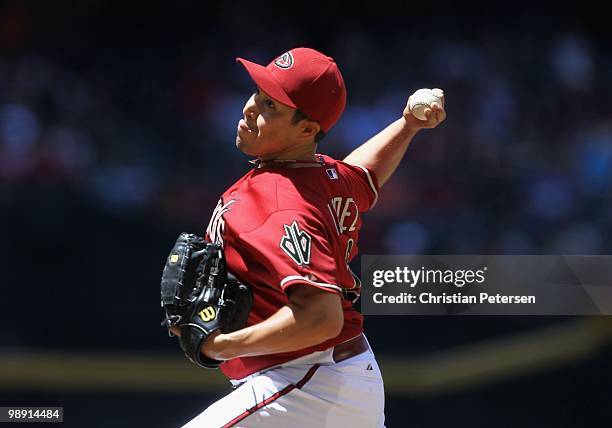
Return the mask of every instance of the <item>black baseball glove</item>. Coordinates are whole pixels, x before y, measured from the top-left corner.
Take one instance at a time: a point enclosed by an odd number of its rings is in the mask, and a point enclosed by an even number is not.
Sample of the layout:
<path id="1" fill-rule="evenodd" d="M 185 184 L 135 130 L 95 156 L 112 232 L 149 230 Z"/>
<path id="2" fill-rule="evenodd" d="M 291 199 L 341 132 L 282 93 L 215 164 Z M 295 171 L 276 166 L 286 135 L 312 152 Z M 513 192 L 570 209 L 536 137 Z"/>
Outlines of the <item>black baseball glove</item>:
<path id="1" fill-rule="evenodd" d="M 177 326 L 181 329 L 180 346 L 189 360 L 204 368 L 216 368 L 223 362 L 205 357 L 200 351 L 201 346 L 208 336 L 217 329 L 226 334 L 245 327 L 252 304 L 252 295 L 249 287 L 241 283 L 231 274 L 227 272 L 223 251 L 218 245 L 208 243 L 202 238 L 193 234 L 181 233 L 178 238 L 166 262 L 161 278 L 161 304 L 166 316 L 161 325 L 168 328 Z"/>

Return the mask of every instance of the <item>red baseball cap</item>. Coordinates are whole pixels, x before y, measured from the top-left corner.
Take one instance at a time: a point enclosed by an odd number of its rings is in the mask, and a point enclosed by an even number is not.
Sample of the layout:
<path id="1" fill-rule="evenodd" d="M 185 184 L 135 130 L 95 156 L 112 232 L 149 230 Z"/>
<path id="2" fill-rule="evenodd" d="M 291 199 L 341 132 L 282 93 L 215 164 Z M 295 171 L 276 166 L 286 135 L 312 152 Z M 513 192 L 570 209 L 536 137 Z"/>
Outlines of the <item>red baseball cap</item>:
<path id="1" fill-rule="evenodd" d="M 344 110 L 346 103 L 346 90 L 343 78 L 338 67 L 333 59 L 313 49 L 307 48 L 295 48 L 281 55 L 265 67 L 241 58 L 236 58 L 245 68 L 255 83 L 272 98 L 283 104 L 300 110 L 310 119 L 319 123 L 323 131 L 327 132 L 337 122 Z"/>

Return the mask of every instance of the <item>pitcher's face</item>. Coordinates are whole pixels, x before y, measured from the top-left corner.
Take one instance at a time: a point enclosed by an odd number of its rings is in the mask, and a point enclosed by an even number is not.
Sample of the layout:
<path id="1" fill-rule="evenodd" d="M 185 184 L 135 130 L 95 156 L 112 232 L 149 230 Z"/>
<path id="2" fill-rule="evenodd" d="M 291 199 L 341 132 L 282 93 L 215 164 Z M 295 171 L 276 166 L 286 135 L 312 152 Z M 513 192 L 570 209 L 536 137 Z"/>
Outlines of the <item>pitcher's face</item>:
<path id="1" fill-rule="evenodd" d="M 243 109 L 243 117 L 239 122 L 237 130 L 236 146 L 245 154 L 262 159 L 276 158 L 284 152 L 299 144 L 300 127 L 292 122 L 293 116 L 296 110 L 273 99 L 258 88 L 255 93 L 249 98 Z"/>

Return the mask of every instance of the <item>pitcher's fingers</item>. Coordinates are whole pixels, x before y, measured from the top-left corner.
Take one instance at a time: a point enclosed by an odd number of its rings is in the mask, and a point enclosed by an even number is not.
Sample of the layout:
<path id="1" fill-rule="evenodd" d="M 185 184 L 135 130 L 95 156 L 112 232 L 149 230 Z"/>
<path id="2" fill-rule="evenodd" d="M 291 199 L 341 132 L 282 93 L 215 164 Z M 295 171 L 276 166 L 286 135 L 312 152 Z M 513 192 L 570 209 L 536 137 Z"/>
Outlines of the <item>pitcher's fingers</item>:
<path id="1" fill-rule="evenodd" d="M 434 94 L 435 95 L 440 98 L 441 102 L 441 106 L 444 107 L 445 102 L 444 91 L 438 88 L 434 88 L 432 91 Z"/>
<path id="2" fill-rule="evenodd" d="M 440 111 L 440 121 L 444 121 L 446 119 L 447 113 L 446 115 L 446 111 L 443 107 Z"/>

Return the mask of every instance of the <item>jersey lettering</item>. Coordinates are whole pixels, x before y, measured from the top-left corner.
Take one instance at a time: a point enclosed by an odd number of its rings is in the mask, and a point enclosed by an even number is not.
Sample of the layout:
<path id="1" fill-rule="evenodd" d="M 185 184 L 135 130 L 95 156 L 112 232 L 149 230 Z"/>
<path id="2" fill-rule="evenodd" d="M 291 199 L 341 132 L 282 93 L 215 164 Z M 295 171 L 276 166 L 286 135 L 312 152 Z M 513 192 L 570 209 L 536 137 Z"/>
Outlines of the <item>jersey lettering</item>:
<path id="1" fill-rule="evenodd" d="M 337 228 L 338 233 L 351 232 L 355 230 L 359 214 L 357 206 L 353 199 L 349 197 L 334 197 L 328 205 L 332 215 L 335 210 L 336 217 L 334 221 Z M 343 289 L 343 294 L 346 299 L 354 303 L 359 299 L 361 291 L 361 282 L 359 278 L 351 269 L 349 265 L 349 261 L 351 252 L 355 243 L 353 238 L 348 238 L 345 253 L 345 260 L 347 268 L 353 278 L 353 287 Z"/>
<path id="2" fill-rule="evenodd" d="M 280 247 L 296 264 L 301 265 L 309 264 L 310 260 L 311 240 L 311 236 L 305 232 L 299 229 L 298 223 L 295 219 L 291 225 L 283 225 L 285 233 L 280 242 Z"/>
<path id="3" fill-rule="evenodd" d="M 223 214 L 230 210 L 230 206 L 237 200 L 233 199 L 224 204 L 223 203 L 222 199 L 220 199 L 213 213 L 210 221 L 206 231 L 212 243 L 218 244 L 223 246 L 223 235 L 225 227 L 225 221 L 223 218 Z"/>
<path id="4" fill-rule="evenodd" d="M 345 255 L 345 259 L 347 266 L 348 270 L 351 274 L 353 278 L 353 287 L 344 289 L 343 293 L 345 297 L 353 303 L 357 301 L 360 296 L 361 292 L 361 281 L 359 277 L 354 273 L 350 267 L 349 262 L 349 257 L 354 245 L 354 240 L 350 237 L 347 242 L 347 246 Z"/>
<path id="5" fill-rule="evenodd" d="M 355 230 L 359 214 L 357 205 L 351 197 L 344 198 L 342 197 L 334 197 L 331 202 L 336 212 L 338 219 L 340 233 L 347 231 L 351 232 Z"/>

